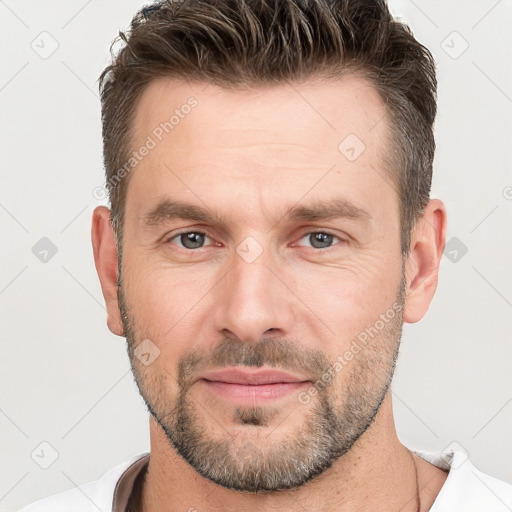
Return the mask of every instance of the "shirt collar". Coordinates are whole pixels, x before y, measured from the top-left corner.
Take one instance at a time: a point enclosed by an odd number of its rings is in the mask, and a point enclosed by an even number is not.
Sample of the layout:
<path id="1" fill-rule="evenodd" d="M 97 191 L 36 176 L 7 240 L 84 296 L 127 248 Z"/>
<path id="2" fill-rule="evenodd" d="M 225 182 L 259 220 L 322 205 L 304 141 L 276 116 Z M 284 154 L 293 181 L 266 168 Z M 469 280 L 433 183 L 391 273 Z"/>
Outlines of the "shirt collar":
<path id="1" fill-rule="evenodd" d="M 112 512 L 127 512 L 127 508 L 130 496 L 134 487 L 134 482 L 141 472 L 145 471 L 149 462 L 150 453 L 141 455 L 139 459 L 132 463 L 123 473 L 119 479 L 114 490 Z"/>

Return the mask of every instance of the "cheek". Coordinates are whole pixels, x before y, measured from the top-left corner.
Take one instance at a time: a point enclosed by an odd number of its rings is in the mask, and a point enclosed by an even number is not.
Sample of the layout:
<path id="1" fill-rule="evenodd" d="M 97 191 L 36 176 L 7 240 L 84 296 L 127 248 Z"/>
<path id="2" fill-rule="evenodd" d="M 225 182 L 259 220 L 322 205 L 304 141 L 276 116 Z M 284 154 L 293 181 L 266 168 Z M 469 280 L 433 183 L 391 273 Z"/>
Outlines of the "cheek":
<path id="1" fill-rule="evenodd" d="M 177 360 L 197 339 L 202 322 L 200 316 L 203 301 L 207 298 L 208 290 L 211 290 L 215 281 L 212 276 L 196 270 L 170 268 L 164 265 L 155 265 L 149 268 L 147 264 L 133 262 L 132 266 L 126 265 L 126 267 L 135 269 L 125 281 L 128 302 L 131 308 L 131 315 L 135 319 L 137 335 L 154 341 L 165 356 L 166 361 L 170 358 Z"/>
<path id="2" fill-rule="evenodd" d="M 387 261 L 377 256 L 366 255 L 354 261 L 346 261 L 339 265 L 302 267 L 293 270 L 293 276 L 289 274 L 294 287 L 294 291 L 304 304 L 305 315 L 315 322 L 317 332 L 319 325 L 326 328 L 326 341 L 331 338 L 336 351 L 343 351 L 345 346 L 362 331 L 372 325 L 395 304 L 399 290 L 401 275 L 401 264 L 391 261 Z"/>

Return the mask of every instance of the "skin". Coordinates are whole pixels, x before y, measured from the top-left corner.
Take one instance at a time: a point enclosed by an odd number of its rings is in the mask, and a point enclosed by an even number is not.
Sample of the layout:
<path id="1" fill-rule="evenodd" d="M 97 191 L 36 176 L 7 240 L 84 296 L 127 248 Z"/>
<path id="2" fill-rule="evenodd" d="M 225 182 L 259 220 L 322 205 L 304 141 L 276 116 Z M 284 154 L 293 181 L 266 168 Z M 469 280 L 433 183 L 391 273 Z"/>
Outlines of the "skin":
<path id="1" fill-rule="evenodd" d="M 135 363 L 134 371 L 154 394 L 170 402 L 178 396 L 178 361 L 193 348 L 209 354 L 226 338 L 254 345 L 264 338 L 295 341 L 297 348 L 322 353 L 329 362 L 350 348 L 351 341 L 380 317 L 396 300 L 402 275 L 398 194 L 385 175 L 389 125 L 383 102 L 371 84 L 353 75 L 341 79 L 230 91 L 215 86 L 163 78 L 151 82 L 139 100 L 134 121 L 134 147 L 140 147 L 157 126 L 193 95 L 199 104 L 139 162 L 131 174 L 127 192 L 122 263 L 123 290 L 137 343 L 148 337 L 160 350 L 159 357 L 149 367 Z M 416 466 L 422 510 L 429 509 L 448 475 L 412 454 L 397 439 L 392 410 L 391 393 L 388 389 L 373 422 L 346 453 L 305 486 L 268 493 L 244 493 L 229 489 L 204 478 L 176 453 L 160 424 L 150 415 L 151 456 L 148 472 L 135 500 L 140 510 L 273 510 L 385 510 L 416 511 Z M 233 406 L 195 384 L 190 387 L 198 419 L 212 439 L 229 439 L 237 450 L 251 442 L 266 454 L 301 429 L 318 398 L 313 397 L 309 404 L 299 404 L 296 393 L 279 400 L 279 410 L 265 426 L 241 425 L 233 420 Z M 402 313 L 404 322 L 418 322 L 425 314 L 435 292 L 446 231 L 446 210 L 441 200 L 431 199 L 411 235 L 411 250 L 405 262 L 405 302 Z M 109 330 L 120 336 L 126 335 L 117 295 L 118 253 L 107 207 L 97 207 L 93 214 L 92 234 L 95 262 L 107 307 Z M 366 371 L 369 385 L 382 383 L 394 371 L 390 362 L 399 342 L 399 331 L 387 331 L 335 376 L 330 396 L 339 403 L 357 364 Z M 282 218 L 291 206 L 341 196 L 370 213 L 367 222 L 347 218 L 289 223 Z M 226 220 L 223 227 L 179 219 L 148 228 L 143 216 L 162 199 L 169 197 L 208 208 Z M 355 133 L 367 149 L 351 163 L 337 148 L 346 135 Z M 180 247 L 180 237 L 170 239 L 174 233 L 199 229 L 208 233 L 202 248 L 193 250 Z M 235 250 L 246 237 L 253 237 L 263 250 L 254 262 L 248 264 Z M 327 232 L 336 236 L 326 249 L 313 248 L 308 233 Z M 382 364 L 370 355 L 382 355 Z"/>

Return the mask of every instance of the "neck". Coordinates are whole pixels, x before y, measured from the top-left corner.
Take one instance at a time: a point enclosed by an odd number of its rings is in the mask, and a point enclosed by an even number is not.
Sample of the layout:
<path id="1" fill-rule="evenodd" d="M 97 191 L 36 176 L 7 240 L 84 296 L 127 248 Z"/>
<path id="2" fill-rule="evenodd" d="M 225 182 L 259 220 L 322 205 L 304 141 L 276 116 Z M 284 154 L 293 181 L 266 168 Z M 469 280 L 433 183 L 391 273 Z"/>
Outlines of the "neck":
<path id="1" fill-rule="evenodd" d="M 347 454 L 340 458 L 326 471 L 304 486 L 293 490 L 262 494 L 243 493 L 224 488 L 202 477 L 184 460 L 175 452 L 158 424 L 150 417 L 151 456 L 148 469 L 140 494 L 137 510 L 144 512 L 171 511 L 177 510 L 198 511 L 202 510 L 232 512 L 240 510 L 253 510 L 270 509 L 276 512 L 295 509 L 299 503 L 303 509 L 322 512 L 341 511 L 347 512 L 383 510 L 407 512 L 417 512 L 421 501 L 421 510 L 428 510 L 447 478 L 445 473 L 412 454 L 398 440 L 392 415 L 391 398 L 389 392 L 372 425 Z"/>

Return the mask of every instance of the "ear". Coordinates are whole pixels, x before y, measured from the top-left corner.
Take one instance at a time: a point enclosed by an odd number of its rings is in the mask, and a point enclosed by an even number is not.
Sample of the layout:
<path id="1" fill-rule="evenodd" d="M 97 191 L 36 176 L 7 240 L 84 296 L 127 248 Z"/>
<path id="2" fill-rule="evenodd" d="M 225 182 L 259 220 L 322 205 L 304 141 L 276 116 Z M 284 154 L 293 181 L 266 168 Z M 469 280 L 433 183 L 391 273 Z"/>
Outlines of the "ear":
<path id="1" fill-rule="evenodd" d="M 404 314 L 404 322 L 414 323 L 420 320 L 426 313 L 433 297 L 437 286 L 439 267 L 445 245 L 447 220 L 445 206 L 439 199 L 432 199 L 426 206 L 423 214 L 418 221 L 411 234 L 410 252 L 406 261 L 406 282 Z"/>
<path id="2" fill-rule="evenodd" d="M 99 206 L 94 210 L 93 214 L 91 234 L 95 264 L 100 281 L 103 294 L 107 310 L 107 324 L 111 332 L 119 336 L 123 336 L 124 332 L 121 320 L 121 314 L 118 303 L 117 292 L 118 266 L 118 252 L 111 221 L 111 213 L 109 209 L 104 206 Z"/>

